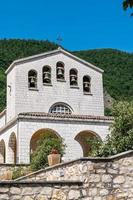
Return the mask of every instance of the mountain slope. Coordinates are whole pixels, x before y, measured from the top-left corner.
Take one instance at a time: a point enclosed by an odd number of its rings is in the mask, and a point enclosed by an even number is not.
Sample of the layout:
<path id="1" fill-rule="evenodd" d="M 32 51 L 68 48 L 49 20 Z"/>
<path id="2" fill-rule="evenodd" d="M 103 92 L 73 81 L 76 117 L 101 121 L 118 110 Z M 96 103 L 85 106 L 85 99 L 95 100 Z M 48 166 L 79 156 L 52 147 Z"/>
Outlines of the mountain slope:
<path id="1" fill-rule="evenodd" d="M 95 50 L 81 51 L 73 52 L 75 55 L 87 61 L 92 63 L 101 68 L 105 70 L 104 77 L 104 87 L 111 96 L 115 99 L 126 99 L 128 100 L 133 99 L 133 54 L 131 54 L 111 49 L 101 49 L 99 50 Z M 48 41 L 23 40 L 0 40 L 0 111 L 5 107 L 6 103 L 5 104 L 6 90 L 6 78 L 4 73 L 5 71 L 14 60 L 25 57 L 52 50 L 57 48 L 57 45 Z"/>
<path id="2" fill-rule="evenodd" d="M 119 100 L 122 99 L 126 99 L 128 100 L 133 99 L 133 54 L 131 54 L 117 50 L 109 49 L 99 49 L 101 50 L 97 50 L 81 51 L 75 53 L 75 54 L 85 60 L 92 63 L 101 68 L 104 69 L 104 86 L 109 94 L 115 99 Z"/>

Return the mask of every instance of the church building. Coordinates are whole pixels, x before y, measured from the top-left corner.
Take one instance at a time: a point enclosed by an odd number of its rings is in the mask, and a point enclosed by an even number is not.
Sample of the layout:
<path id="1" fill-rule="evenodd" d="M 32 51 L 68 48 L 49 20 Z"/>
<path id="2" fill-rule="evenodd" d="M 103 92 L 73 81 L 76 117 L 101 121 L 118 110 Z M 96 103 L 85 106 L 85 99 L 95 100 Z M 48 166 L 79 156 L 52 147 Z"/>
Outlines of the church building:
<path id="1" fill-rule="evenodd" d="M 49 130 L 58 137 L 63 138 L 66 145 L 66 150 L 63 160 L 70 160 L 85 156 L 88 156 L 89 150 L 90 148 L 86 141 L 87 136 L 97 137 L 103 141 L 109 132 L 110 134 L 109 127 L 112 122 L 112 118 L 104 115 L 103 84 L 103 70 L 79 58 L 59 47 L 58 49 L 45 53 L 28 57 L 14 61 L 9 67 L 6 72 L 7 78 L 7 102 L 6 109 L 0 113 L 0 163 L 7 163 L 30 164 L 30 155 L 36 148 L 37 141 L 42 133 L 44 134 Z"/>

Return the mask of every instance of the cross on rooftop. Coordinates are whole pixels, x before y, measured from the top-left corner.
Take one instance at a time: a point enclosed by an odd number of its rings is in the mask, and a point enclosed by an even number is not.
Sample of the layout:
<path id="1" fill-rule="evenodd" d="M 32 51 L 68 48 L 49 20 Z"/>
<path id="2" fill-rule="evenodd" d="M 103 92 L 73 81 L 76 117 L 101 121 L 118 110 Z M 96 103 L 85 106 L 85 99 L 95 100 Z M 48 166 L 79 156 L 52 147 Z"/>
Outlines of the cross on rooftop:
<path id="1" fill-rule="evenodd" d="M 61 36 L 59 35 L 57 38 L 57 43 L 60 47 L 63 40 Z"/>

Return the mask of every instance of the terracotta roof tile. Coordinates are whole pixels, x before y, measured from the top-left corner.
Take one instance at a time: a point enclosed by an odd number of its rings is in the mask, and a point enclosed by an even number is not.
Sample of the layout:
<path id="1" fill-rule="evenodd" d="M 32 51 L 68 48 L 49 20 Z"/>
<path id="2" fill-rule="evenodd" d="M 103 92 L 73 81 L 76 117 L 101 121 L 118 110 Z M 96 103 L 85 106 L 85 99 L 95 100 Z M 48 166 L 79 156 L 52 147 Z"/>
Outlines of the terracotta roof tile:
<path id="1" fill-rule="evenodd" d="M 19 116 L 22 116 L 27 117 L 25 116 L 29 117 L 27 116 L 31 117 L 29 116 L 34 117 L 44 117 L 57 118 L 61 118 L 76 119 L 81 119 L 86 120 L 90 119 L 94 120 L 92 119 L 97 120 L 105 120 L 112 121 L 113 119 L 113 117 L 107 116 L 101 116 L 85 115 L 78 115 L 62 114 L 55 114 L 51 113 L 37 112 L 28 112 L 26 113 L 20 113 Z"/>

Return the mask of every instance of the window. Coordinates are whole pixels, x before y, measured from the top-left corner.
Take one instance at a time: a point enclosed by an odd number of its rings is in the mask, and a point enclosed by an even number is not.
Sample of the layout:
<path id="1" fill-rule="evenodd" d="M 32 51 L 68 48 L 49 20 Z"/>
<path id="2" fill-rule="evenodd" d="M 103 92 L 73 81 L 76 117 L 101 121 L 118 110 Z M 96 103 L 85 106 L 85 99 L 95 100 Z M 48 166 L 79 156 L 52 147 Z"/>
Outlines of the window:
<path id="1" fill-rule="evenodd" d="M 89 76 L 84 76 L 83 79 L 83 89 L 84 93 L 91 93 L 91 80 Z"/>
<path id="2" fill-rule="evenodd" d="M 70 86 L 77 86 L 78 84 L 78 76 L 77 75 L 78 73 L 76 69 L 71 69 L 70 72 Z"/>
<path id="3" fill-rule="evenodd" d="M 64 64 L 61 62 L 57 62 L 56 67 L 56 72 L 57 80 L 64 80 L 65 76 L 64 78 Z"/>
<path id="4" fill-rule="evenodd" d="M 63 103 L 58 103 L 60 104 L 55 104 L 51 107 L 49 112 L 51 113 L 62 114 L 72 114 L 72 110 L 68 105 Z"/>
<path id="5" fill-rule="evenodd" d="M 37 72 L 34 70 L 30 70 L 28 73 L 28 87 L 31 88 L 37 88 Z"/>
<path id="6" fill-rule="evenodd" d="M 51 84 L 51 68 L 48 66 L 44 66 L 43 69 L 43 83 L 46 84 Z"/>

